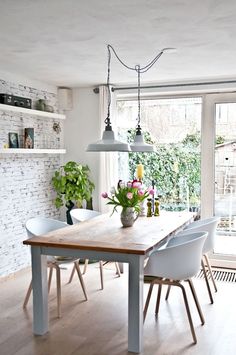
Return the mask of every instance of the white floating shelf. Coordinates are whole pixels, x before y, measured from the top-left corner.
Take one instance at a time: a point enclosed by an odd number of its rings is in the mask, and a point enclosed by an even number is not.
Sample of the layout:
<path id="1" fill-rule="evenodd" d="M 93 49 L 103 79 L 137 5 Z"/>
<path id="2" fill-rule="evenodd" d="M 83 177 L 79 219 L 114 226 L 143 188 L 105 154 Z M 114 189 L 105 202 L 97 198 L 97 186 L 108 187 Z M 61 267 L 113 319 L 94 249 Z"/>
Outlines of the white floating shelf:
<path id="1" fill-rule="evenodd" d="M 15 148 L 6 148 L 4 149 L 0 149 L 0 154 L 65 154 L 67 150 L 63 149 L 33 149 Z"/>
<path id="2" fill-rule="evenodd" d="M 42 111 L 31 109 L 29 109 L 17 106 L 13 106 L 4 104 L 0 104 L 0 110 L 5 111 L 15 112 L 19 113 L 26 114 L 43 117 L 54 119 L 64 119 L 67 117 L 63 114 L 54 113 Z"/>

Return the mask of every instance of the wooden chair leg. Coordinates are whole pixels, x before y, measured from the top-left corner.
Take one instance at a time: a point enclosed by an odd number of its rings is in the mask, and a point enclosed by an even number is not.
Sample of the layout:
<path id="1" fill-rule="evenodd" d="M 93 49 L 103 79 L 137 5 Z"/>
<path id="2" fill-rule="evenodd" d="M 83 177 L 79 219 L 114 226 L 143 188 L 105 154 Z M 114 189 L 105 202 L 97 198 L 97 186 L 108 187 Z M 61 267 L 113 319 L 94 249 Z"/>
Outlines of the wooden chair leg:
<path id="1" fill-rule="evenodd" d="M 158 287 L 158 291 L 157 296 L 156 305 L 155 314 L 157 318 L 159 310 L 161 296 L 162 286 L 162 284 L 159 284 Z"/>
<path id="2" fill-rule="evenodd" d="M 68 283 L 71 283 L 75 272 L 76 270 L 75 264 L 74 264 L 70 277 Z"/>
<path id="3" fill-rule="evenodd" d="M 25 309 L 28 303 L 32 290 L 32 280 L 31 280 L 25 297 L 23 305 L 23 309 Z M 51 285 L 51 282 L 53 269 L 51 266 L 50 268 L 48 282 L 48 293 L 49 293 Z"/>
<path id="4" fill-rule="evenodd" d="M 217 292 L 217 288 L 213 275 L 211 266 L 210 261 L 207 254 L 202 255 L 205 257 L 205 260 L 210 274 L 211 278 L 215 291 L 216 292 Z"/>
<path id="5" fill-rule="evenodd" d="M 189 322 L 192 335 L 194 343 L 196 344 L 197 342 L 197 340 L 193 324 L 191 315 L 189 306 L 186 293 L 185 288 L 179 283 L 175 285 L 179 286 L 182 290 L 182 292 L 184 300 L 185 305 L 188 318 Z"/>
<path id="6" fill-rule="evenodd" d="M 23 309 L 25 309 L 28 303 L 29 299 L 32 289 L 32 279 L 31 281 L 28 288 L 24 301 L 23 305 Z"/>
<path id="7" fill-rule="evenodd" d="M 205 320 L 199 303 L 198 298 L 196 294 L 195 288 L 191 279 L 188 279 L 187 282 L 188 282 L 194 299 L 199 315 L 201 322 L 202 326 L 203 325 L 205 324 Z"/>
<path id="8" fill-rule="evenodd" d="M 80 281 L 83 292 L 86 300 L 88 299 L 85 286 L 81 272 L 78 261 L 74 262 L 75 267 Z"/>
<path id="9" fill-rule="evenodd" d="M 210 300 L 211 304 L 213 304 L 214 303 L 210 287 L 208 278 L 207 276 L 205 267 L 203 259 L 202 258 L 201 263 L 203 272 L 205 280 L 207 287 Z"/>
<path id="10" fill-rule="evenodd" d="M 168 299 L 171 287 L 171 285 L 168 285 L 168 286 L 165 299 L 167 302 Z"/>
<path id="11" fill-rule="evenodd" d="M 48 284 L 48 294 L 50 292 L 51 284 L 52 277 L 53 271 L 53 267 L 50 266 L 49 269 Z"/>
<path id="12" fill-rule="evenodd" d="M 57 293 L 57 310 L 58 318 L 62 317 L 61 316 L 61 281 L 60 272 L 60 268 L 56 263 L 54 266 L 56 270 L 56 277 Z"/>
<path id="13" fill-rule="evenodd" d="M 99 261 L 100 273 L 101 285 L 101 289 L 104 289 L 104 285 L 103 274 L 103 262 L 101 261 Z"/>
<path id="14" fill-rule="evenodd" d="M 86 272 L 89 260 L 90 259 L 85 259 L 84 263 L 83 274 L 87 273 Z"/>
<path id="15" fill-rule="evenodd" d="M 143 315 L 143 322 L 144 324 L 145 320 L 149 304 L 153 288 L 154 284 L 152 282 L 149 287 L 149 289 L 147 297 L 144 308 Z"/>
<path id="16" fill-rule="evenodd" d="M 115 262 L 116 272 L 119 277 L 121 276 L 121 274 L 118 262 Z"/>

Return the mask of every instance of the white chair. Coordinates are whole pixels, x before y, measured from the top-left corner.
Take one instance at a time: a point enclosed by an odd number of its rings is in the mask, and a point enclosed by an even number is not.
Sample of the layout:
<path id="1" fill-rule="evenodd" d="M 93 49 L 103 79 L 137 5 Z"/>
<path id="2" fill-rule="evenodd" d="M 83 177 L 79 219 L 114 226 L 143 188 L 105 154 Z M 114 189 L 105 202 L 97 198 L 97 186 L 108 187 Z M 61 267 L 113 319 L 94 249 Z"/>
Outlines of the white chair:
<path id="1" fill-rule="evenodd" d="M 78 209 L 71 209 L 70 213 L 73 223 L 74 224 L 88 220 L 96 217 L 100 215 L 101 215 L 101 213 L 97 211 L 80 208 L 76 208 Z M 101 285 L 101 289 L 105 288 L 104 287 L 103 274 L 103 262 L 99 260 L 100 273 Z M 89 260 L 90 259 L 85 259 L 83 274 L 85 274 Z M 118 263 L 116 261 L 115 265 L 118 276 L 120 276 L 120 271 Z M 69 283 L 72 281 L 74 275 L 75 269 L 75 267 L 74 267 L 70 276 Z"/>
<path id="2" fill-rule="evenodd" d="M 78 275 L 85 298 L 87 301 L 87 295 L 82 275 L 80 269 L 79 264 L 79 260 L 71 257 L 66 258 L 66 257 L 47 256 L 47 265 L 49 268 L 48 288 L 48 292 L 50 291 L 51 281 L 54 268 L 56 271 L 57 296 L 57 311 L 58 317 L 61 317 L 61 292 L 60 269 L 60 265 L 73 262 Z M 36 217 L 28 220 L 25 225 L 27 233 L 29 238 L 36 236 L 42 235 L 55 230 L 66 227 L 68 225 L 65 223 L 57 220 L 41 217 Z M 26 308 L 32 289 L 32 279 L 31 281 L 23 304 L 23 308 Z"/>
<path id="3" fill-rule="evenodd" d="M 159 286 L 156 304 L 156 317 L 158 314 L 162 289 L 162 285 L 177 286 L 181 288 L 192 335 L 194 343 L 196 344 L 197 340 L 188 303 L 186 292 L 184 287 L 180 282 L 184 280 L 188 281 L 200 318 L 202 326 L 205 322 L 191 278 L 199 271 L 201 263 L 202 249 L 208 232 L 191 233 L 183 237 L 171 239 L 166 248 L 154 251 L 150 256 L 144 269 L 144 282 L 150 283 L 149 289 L 144 309 L 144 321 L 145 319 L 154 284 L 158 284 Z"/>
<path id="4" fill-rule="evenodd" d="M 215 243 L 216 230 L 218 223 L 220 219 L 219 217 L 211 217 L 213 218 L 209 218 L 195 221 L 190 224 L 181 232 L 174 237 L 178 237 L 179 235 L 183 235 L 190 232 L 190 231 L 195 233 L 196 232 L 207 231 L 208 235 L 203 248 L 203 255 L 201 264 L 209 296 L 211 304 L 212 303 L 213 305 L 213 298 L 209 283 L 207 272 L 205 265 L 207 266 L 210 279 L 211 279 L 215 290 L 215 292 L 217 292 L 217 288 L 213 275 L 211 266 L 210 261 L 207 254 L 208 252 L 213 251 Z"/>

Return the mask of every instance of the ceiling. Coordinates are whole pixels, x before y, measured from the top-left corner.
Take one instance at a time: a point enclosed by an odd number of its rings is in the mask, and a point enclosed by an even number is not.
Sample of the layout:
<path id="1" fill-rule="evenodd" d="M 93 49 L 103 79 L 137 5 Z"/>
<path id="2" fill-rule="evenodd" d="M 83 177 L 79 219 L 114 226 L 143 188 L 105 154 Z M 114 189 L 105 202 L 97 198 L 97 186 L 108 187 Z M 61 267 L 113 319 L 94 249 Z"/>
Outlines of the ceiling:
<path id="1" fill-rule="evenodd" d="M 175 47 L 177 51 L 171 54 L 165 53 L 147 73 L 141 75 L 141 83 L 163 82 L 192 80 L 229 79 L 236 78 L 236 0 L 206 0 L 58 0 L 0 0 L 0 69 L 8 72 L 22 75 L 58 86 L 80 87 L 101 84 L 106 82 L 107 60 L 107 44 L 113 45 L 121 59 L 130 66 L 138 64 L 144 66 L 155 57 L 159 50 L 165 47 Z M 115 84 L 136 83 L 137 79 L 135 73 L 126 69 L 119 64 L 116 58 L 112 54 L 111 67 L 111 82 Z"/>

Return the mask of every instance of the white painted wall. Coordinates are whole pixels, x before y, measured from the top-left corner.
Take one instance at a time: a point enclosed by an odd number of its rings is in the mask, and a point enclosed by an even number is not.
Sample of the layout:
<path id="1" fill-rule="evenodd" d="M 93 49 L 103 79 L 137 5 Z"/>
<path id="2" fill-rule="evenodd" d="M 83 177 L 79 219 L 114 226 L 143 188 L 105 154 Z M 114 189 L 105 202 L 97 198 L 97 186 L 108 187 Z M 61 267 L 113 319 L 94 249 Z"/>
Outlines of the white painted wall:
<path id="1" fill-rule="evenodd" d="M 91 171 L 91 178 L 95 185 L 95 190 L 93 194 L 93 205 L 94 209 L 98 209 L 98 194 L 97 190 L 98 184 L 99 160 L 99 153 L 86 152 L 87 145 L 90 143 L 100 139 L 101 137 L 99 121 L 99 95 L 94 93 L 92 88 L 82 88 L 78 89 L 73 89 L 73 107 L 72 111 L 66 111 L 67 118 L 64 125 L 65 133 L 65 146 L 67 150 L 67 154 L 63 157 L 65 162 L 72 160 L 84 165 L 88 165 Z"/>

